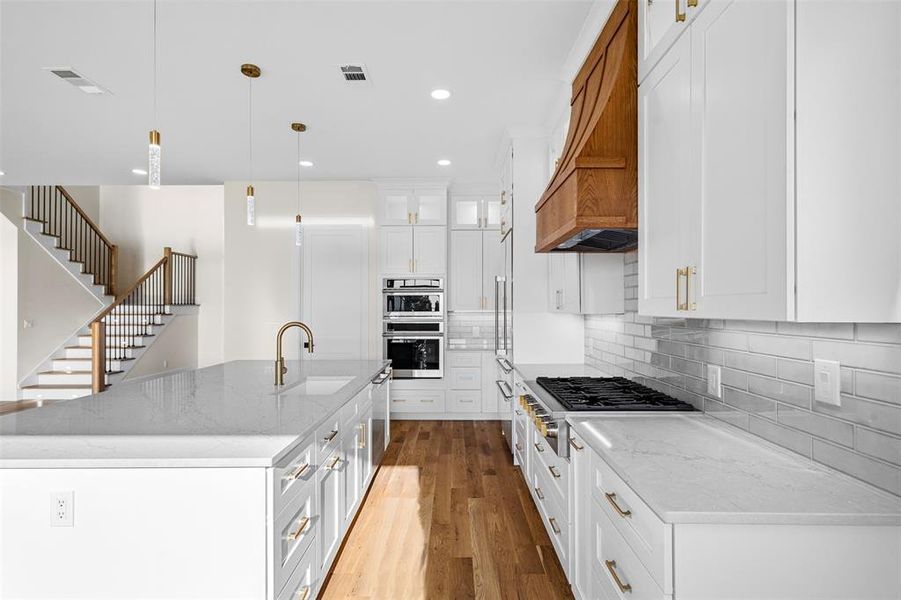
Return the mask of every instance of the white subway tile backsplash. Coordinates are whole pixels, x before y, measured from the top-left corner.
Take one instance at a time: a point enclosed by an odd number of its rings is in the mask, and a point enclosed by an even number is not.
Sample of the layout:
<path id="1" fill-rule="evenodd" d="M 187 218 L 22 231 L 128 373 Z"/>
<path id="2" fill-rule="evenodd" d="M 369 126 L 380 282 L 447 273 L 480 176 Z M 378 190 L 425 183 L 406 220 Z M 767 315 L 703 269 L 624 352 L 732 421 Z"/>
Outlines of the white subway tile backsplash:
<path id="1" fill-rule="evenodd" d="M 901 324 L 795 323 L 646 317 L 637 314 L 637 300 L 628 299 L 624 316 L 586 316 L 586 362 L 613 374 L 632 378 L 705 410 L 710 415 L 819 462 L 826 464 L 901 496 Z M 837 359 L 841 364 L 842 407 L 836 407 L 814 402 L 813 397 L 813 358 Z M 723 399 L 714 399 L 706 394 L 706 364 L 722 365 Z M 625 255 L 630 282 L 637 282 L 637 252 Z"/>
<path id="2" fill-rule="evenodd" d="M 901 496 L 901 469 L 891 465 L 816 439 L 813 439 L 813 459 L 893 493 Z"/>
<path id="3" fill-rule="evenodd" d="M 849 342 L 839 342 L 815 340 L 812 344 L 813 358 L 839 361 L 843 366 L 887 372 L 901 373 L 901 346 L 886 346 Z"/>
<path id="4" fill-rule="evenodd" d="M 771 335 L 750 335 L 748 339 L 749 343 L 749 350 L 756 353 L 781 356 L 787 358 L 810 360 L 811 343 L 808 339 Z"/>
<path id="5" fill-rule="evenodd" d="M 853 445 L 853 426 L 849 423 L 802 410 L 783 405 L 779 405 L 777 412 L 777 421 L 782 424 L 849 447 Z"/>
<path id="6" fill-rule="evenodd" d="M 855 448 L 859 451 L 869 455 L 892 463 L 901 466 L 901 437 L 897 437 L 869 430 L 861 427 L 857 427 L 855 433 Z"/>

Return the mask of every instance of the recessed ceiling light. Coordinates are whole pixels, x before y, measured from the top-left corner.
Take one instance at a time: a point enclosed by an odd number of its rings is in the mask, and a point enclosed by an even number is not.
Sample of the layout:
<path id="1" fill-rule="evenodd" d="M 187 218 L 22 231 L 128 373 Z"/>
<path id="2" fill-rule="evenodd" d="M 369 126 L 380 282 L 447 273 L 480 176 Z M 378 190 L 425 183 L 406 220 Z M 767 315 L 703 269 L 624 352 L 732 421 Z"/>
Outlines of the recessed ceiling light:
<path id="1" fill-rule="evenodd" d="M 145 169 L 135 168 L 131 170 L 132 173 L 136 175 L 146 176 L 148 173 Z"/>
<path id="2" fill-rule="evenodd" d="M 449 166 L 451 165 L 451 161 L 447 159 L 441 159 L 437 161 L 437 165 L 444 167 Z"/>
<path id="3" fill-rule="evenodd" d="M 299 160 L 299 165 L 303 167 L 311 167 L 315 164 L 311 161 L 307 160 L 301 160 L 300 162 Z"/>
<path id="4" fill-rule="evenodd" d="M 436 89 L 431 92 L 431 98 L 438 100 L 443 100 L 448 99 L 451 95 L 451 91 L 444 89 Z"/>

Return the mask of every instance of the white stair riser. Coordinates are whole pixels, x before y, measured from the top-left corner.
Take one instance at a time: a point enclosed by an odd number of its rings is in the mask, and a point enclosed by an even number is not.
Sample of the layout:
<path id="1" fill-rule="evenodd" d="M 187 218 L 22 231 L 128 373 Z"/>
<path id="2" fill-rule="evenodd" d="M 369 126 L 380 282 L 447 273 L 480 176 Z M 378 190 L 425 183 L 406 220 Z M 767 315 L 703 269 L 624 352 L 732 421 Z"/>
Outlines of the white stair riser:
<path id="1" fill-rule="evenodd" d="M 83 346 L 85 347 L 71 348 L 67 348 L 65 352 L 65 358 L 70 359 L 84 359 L 90 361 L 92 358 L 92 352 L 90 346 Z M 134 349 L 125 349 L 125 358 L 135 358 L 141 349 L 138 348 Z M 107 349 L 107 357 L 112 357 L 119 358 L 120 356 L 121 349 L 114 349 L 116 350 Z"/>
<path id="2" fill-rule="evenodd" d="M 66 372 L 69 371 L 89 371 L 92 367 L 92 359 L 89 357 L 82 360 L 53 360 L 53 370 Z M 113 360 L 105 367 L 109 370 L 114 371 L 119 371 L 123 369 L 123 362 L 119 360 Z"/>
<path id="3" fill-rule="evenodd" d="M 22 399 L 27 400 L 65 400 L 90 395 L 91 389 L 50 389 L 46 388 L 40 389 L 31 388 L 21 390 Z"/>
<path id="4" fill-rule="evenodd" d="M 121 348 L 123 342 L 127 342 L 131 346 L 139 346 L 146 345 L 150 338 L 143 336 L 131 337 L 107 337 L 107 348 Z M 79 335 L 77 341 L 80 346 L 90 346 L 91 342 L 91 335 Z"/>
<path id="5" fill-rule="evenodd" d="M 38 385 L 90 385 L 93 381 L 90 373 L 85 374 L 79 373 L 38 373 Z"/>

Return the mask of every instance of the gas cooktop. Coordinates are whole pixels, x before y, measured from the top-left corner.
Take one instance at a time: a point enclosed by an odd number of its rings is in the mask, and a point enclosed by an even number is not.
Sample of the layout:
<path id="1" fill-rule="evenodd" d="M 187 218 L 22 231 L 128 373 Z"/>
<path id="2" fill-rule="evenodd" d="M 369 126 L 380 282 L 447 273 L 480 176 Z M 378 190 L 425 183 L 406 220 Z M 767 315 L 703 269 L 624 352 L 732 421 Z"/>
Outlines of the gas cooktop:
<path id="1" fill-rule="evenodd" d="M 536 382 L 562 404 L 567 410 L 576 411 L 694 411 L 694 407 L 689 404 L 630 380 L 620 377 L 603 378 L 585 377 L 552 378 L 546 377 L 537 377 Z"/>

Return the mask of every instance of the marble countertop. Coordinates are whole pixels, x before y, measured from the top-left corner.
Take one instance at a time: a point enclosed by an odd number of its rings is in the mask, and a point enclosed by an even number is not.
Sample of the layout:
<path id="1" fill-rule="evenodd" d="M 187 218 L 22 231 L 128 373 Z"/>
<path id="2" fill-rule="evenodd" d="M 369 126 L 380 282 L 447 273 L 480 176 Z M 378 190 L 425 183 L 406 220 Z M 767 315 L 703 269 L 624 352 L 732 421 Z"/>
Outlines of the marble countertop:
<path id="1" fill-rule="evenodd" d="M 306 360 L 289 362 L 284 387 L 274 387 L 274 361 L 236 361 L 132 383 L 117 384 L 102 394 L 83 397 L 0 417 L 0 468 L 196 466 L 271 466 L 368 385 L 389 363 L 385 361 Z"/>
<path id="2" fill-rule="evenodd" d="M 568 421 L 576 431 L 664 522 L 675 523 L 870 525 L 901 525 L 901 500 L 888 494 L 703 415 L 620 415 L 600 417 L 569 417 Z"/>

